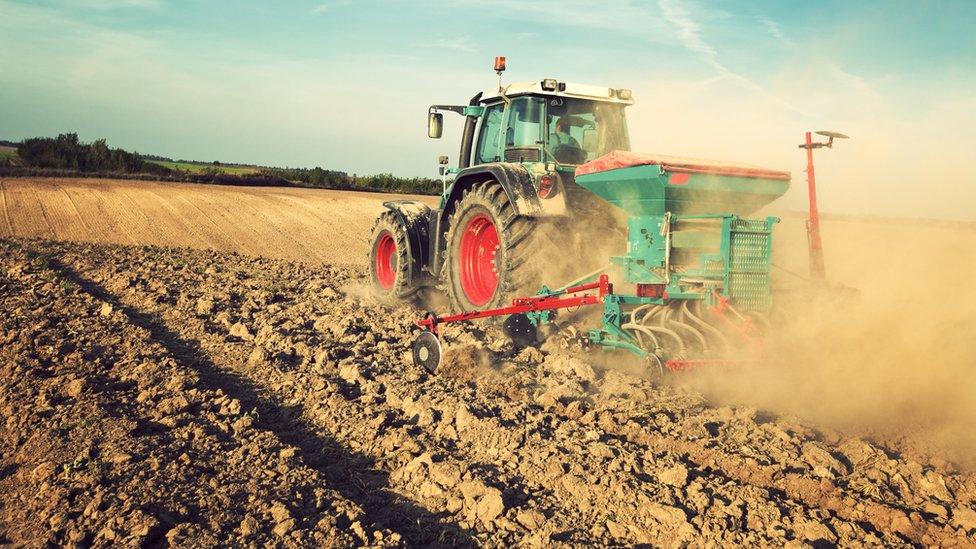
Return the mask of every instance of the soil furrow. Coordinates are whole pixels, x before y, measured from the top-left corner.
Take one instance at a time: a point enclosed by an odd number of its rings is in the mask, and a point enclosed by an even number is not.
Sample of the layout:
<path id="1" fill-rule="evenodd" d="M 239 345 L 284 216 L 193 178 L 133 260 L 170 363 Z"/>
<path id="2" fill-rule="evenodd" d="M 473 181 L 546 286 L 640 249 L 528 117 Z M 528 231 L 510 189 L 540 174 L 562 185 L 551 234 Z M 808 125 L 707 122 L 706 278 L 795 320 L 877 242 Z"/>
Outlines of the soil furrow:
<path id="1" fill-rule="evenodd" d="M 224 370 L 212 362 L 210 356 L 200 348 L 199 343 L 171 327 L 155 312 L 139 309 L 154 301 L 153 296 L 132 292 L 119 296 L 111 293 L 102 286 L 83 276 L 73 267 L 57 263 L 60 275 L 83 288 L 99 301 L 108 303 L 119 310 L 129 322 L 147 331 L 152 341 L 161 344 L 169 355 L 199 379 L 199 385 L 219 394 L 225 394 L 238 403 L 240 408 L 254 412 L 253 427 L 272 433 L 287 448 L 292 448 L 301 462 L 324 477 L 322 484 L 338 491 L 347 499 L 358 503 L 363 511 L 360 521 L 367 531 L 377 530 L 383 536 L 383 529 L 393 527 L 404 541 L 415 546 L 439 542 L 451 545 L 466 545 L 471 543 L 469 534 L 453 525 L 441 523 L 436 516 L 414 503 L 399 497 L 385 488 L 384 476 L 369 457 L 347 451 L 344 446 L 321 432 L 313 432 L 290 408 L 271 398 L 246 378 Z"/>
<path id="2" fill-rule="evenodd" d="M 45 427 L 20 430 L 32 435 L 9 441 L 12 454 L 2 454 L 5 477 L 5 504 L 0 511 L 0 526 L 9 540 L 30 545 L 61 545 L 164 544 L 211 546 L 230 536 L 293 536 L 292 542 L 353 544 L 380 539 L 397 540 L 389 530 L 358 541 L 348 527 L 363 515 L 358 506 L 342 497 L 292 456 L 295 452 L 271 434 L 253 426 L 253 418 L 239 410 L 240 405 L 220 392 L 202 387 L 192 371 L 183 367 L 153 335 L 131 321 L 130 314 L 71 269 L 52 258 L 5 246 L 3 265 L 17 268 L 13 283 L 5 284 L 2 298 L 8 306 L 33 295 L 56 300 L 59 312 L 72 311 L 67 326 L 50 323 L 49 316 L 26 333 L 14 322 L 5 322 L 3 351 L 6 371 L 2 382 L 4 401 L 15 394 L 39 395 L 33 408 L 8 408 L 10 420 Z M 29 506 L 13 507 L 7 498 L 17 493 Z M 7 293 L 25 285 L 35 291 Z M 42 523 L 26 518 L 35 514 L 46 518 Z M 23 363 L 20 355 L 29 350 L 32 358 Z M 29 498 L 34 490 L 45 498 Z M 18 523 L 35 527 L 14 529 Z"/>
<path id="3" fill-rule="evenodd" d="M 85 234 L 92 234 L 93 232 L 85 220 L 68 190 L 59 186 L 58 188 L 66 197 L 80 225 L 84 228 Z"/>
<path id="4" fill-rule="evenodd" d="M 232 255 L 151 248 L 87 247 L 63 244 L 48 252 L 101 288 L 98 298 L 111 301 L 167 348 L 167 353 L 199 377 L 201 387 L 226 394 L 257 414 L 256 427 L 273 433 L 330 487 L 363 507 L 362 527 L 392 530 L 410 544 L 436 540 L 497 546 L 516 542 L 582 544 L 604 543 L 678 545 L 702 539 L 720 544 L 781 545 L 788 542 L 903 545 L 972 543 L 967 517 L 976 493 L 973 477 L 936 464 L 919 463 L 853 437 L 838 438 L 787 418 L 746 408 L 712 407 L 700 394 L 680 386 L 658 386 L 611 369 L 596 368 L 556 344 L 517 350 L 493 329 L 445 329 L 448 354 L 443 375 L 429 376 L 412 365 L 407 357 L 414 311 L 407 307 L 388 308 L 361 294 L 361 274 L 332 267 L 310 270 L 299 264 Z"/>
<path id="5" fill-rule="evenodd" d="M 10 215 L 8 209 L 8 205 L 6 193 L 6 185 L 2 179 L 0 179 L 0 200 L 2 200 L 2 207 L 5 224 L 7 228 L 6 236 L 14 236 L 13 226 L 10 219 Z"/>

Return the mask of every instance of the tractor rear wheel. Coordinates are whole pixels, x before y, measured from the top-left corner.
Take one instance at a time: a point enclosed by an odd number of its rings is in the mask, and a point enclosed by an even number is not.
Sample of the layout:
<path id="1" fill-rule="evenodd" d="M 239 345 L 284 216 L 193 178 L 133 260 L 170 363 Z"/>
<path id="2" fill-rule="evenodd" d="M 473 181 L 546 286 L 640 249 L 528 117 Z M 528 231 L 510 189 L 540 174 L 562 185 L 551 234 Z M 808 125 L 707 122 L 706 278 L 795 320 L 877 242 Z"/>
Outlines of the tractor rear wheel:
<path id="1" fill-rule="evenodd" d="M 462 313 L 507 305 L 512 298 L 524 293 L 533 294 L 538 291 L 540 282 L 539 271 L 544 259 L 539 255 L 554 245 L 542 229 L 544 223 L 532 218 L 517 215 L 505 191 L 497 182 L 487 182 L 475 186 L 464 193 L 450 219 L 446 240 L 446 254 L 442 277 L 453 309 Z"/>
<path id="2" fill-rule="evenodd" d="M 375 224 L 372 233 L 372 245 L 370 250 L 369 265 L 371 285 L 375 293 L 381 297 L 404 298 L 414 293 L 417 289 L 411 282 L 411 258 L 407 248 L 407 237 L 406 230 L 393 213 L 388 211 L 380 215 Z"/>

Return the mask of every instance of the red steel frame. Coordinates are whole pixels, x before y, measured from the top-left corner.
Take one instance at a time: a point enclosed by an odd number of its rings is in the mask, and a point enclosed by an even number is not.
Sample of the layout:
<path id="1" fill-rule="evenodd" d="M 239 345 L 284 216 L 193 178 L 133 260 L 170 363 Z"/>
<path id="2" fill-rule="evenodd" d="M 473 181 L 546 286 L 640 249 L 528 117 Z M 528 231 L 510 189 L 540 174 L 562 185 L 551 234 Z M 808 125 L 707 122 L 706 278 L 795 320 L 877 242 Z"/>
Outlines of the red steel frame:
<path id="1" fill-rule="evenodd" d="M 807 159 L 807 170 L 809 205 L 809 217 L 807 222 L 810 268 L 812 278 L 819 281 L 825 280 L 825 269 L 820 228 L 819 213 L 817 203 L 814 165 L 813 160 L 813 149 L 823 146 L 832 146 L 832 138 L 829 144 L 813 143 L 811 132 L 805 132 L 805 144 L 800 147 L 806 149 Z"/>
<path id="2" fill-rule="evenodd" d="M 469 321 L 482 318 L 520 314 L 530 312 L 552 310 L 598 304 L 602 302 L 605 296 L 613 293 L 613 287 L 606 274 L 600 276 L 597 282 L 570 287 L 550 295 L 514 298 L 510 306 L 438 317 L 432 315 L 416 322 L 419 327 L 428 329 L 437 335 L 437 326 L 443 324 Z M 570 297 L 560 297 L 591 290 L 598 290 L 598 294 L 588 294 Z"/>
<path id="3" fill-rule="evenodd" d="M 602 274 L 597 282 L 570 287 L 549 295 L 514 298 L 510 306 L 438 317 L 432 315 L 416 322 L 417 326 L 437 334 L 439 325 L 444 324 L 469 321 L 483 318 L 512 315 L 538 311 L 553 310 L 598 304 L 602 302 L 604 297 L 613 293 L 613 287 L 607 275 Z M 668 359 L 663 365 L 673 373 L 679 373 L 699 367 L 712 366 L 733 366 L 742 363 L 738 360 L 716 359 Z M 754 339 L 748 333 L 748 319 L 744 319 L 747 327 L 737 326 L 729 320 L 723 314 L 728 307 L 728 299 L 718 295 L 720 299 L 713 312 L 741 332 L 742 336 L 748 340 Z M 596 294 L 573 295 L 572 297 L 560 297 L 592 290 L 597 290 Z"/>

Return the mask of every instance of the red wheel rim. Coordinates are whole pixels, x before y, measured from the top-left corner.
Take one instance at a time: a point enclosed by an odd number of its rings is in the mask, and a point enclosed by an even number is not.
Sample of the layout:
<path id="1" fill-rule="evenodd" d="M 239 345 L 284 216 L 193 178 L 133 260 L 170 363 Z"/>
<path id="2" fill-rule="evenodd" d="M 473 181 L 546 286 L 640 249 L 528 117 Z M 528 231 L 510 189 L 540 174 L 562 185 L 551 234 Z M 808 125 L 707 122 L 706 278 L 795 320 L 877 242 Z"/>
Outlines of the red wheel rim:
<path id="1" fill-rule="evenodd" d="M 389 232 L 383 232 L 376 244 L 375 263 L 375 267 L 376 277 L 379 284 L 383 289 L 389 289 L 393 287 L 396 277 L 396 244 Z"/>
<path id="2" fill-rule="evenodd" d="M 495 225 L 487 215 L 481 214 L 473 218 L 464 230 L 461 238 L 459 260 L 459 272 L 461 285 L 469 301 L 476 306 L 482 306 L 488 303 L 494 295 L 498 285 L 497 254 L 499 247 L 499 239 Z"/>

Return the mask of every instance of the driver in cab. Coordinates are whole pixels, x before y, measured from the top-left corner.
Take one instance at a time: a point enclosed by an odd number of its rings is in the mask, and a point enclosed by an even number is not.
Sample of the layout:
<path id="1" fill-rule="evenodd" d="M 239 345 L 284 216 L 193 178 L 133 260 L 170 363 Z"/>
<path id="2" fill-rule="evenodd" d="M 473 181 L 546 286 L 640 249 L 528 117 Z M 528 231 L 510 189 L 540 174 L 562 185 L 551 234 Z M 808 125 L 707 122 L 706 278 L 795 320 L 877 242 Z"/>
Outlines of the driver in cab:
<path id="1" fill-rule="evenodd" d="M 555 132 L 550 135 L 550 147 L 557 147 L 564 146 L 579 149 L 581 148 L 579 142 L 571 136 L 570 131 L 571 122 L 568 117 L 564 116 L 558 119 L 555 126 Z"/>
<path id="2" fill-rule="evenodd" d="M 581 145 L 570 133 L 570 129 L 572 120 L 569 116 L 562 116 L 557 121 L 555 125 L 555 132 L 550 134 L 549 139 L 549 145 L 553 155 L 558 162 L 575 163 L 580 162 L 580 156 L 584 156 Z"/>

